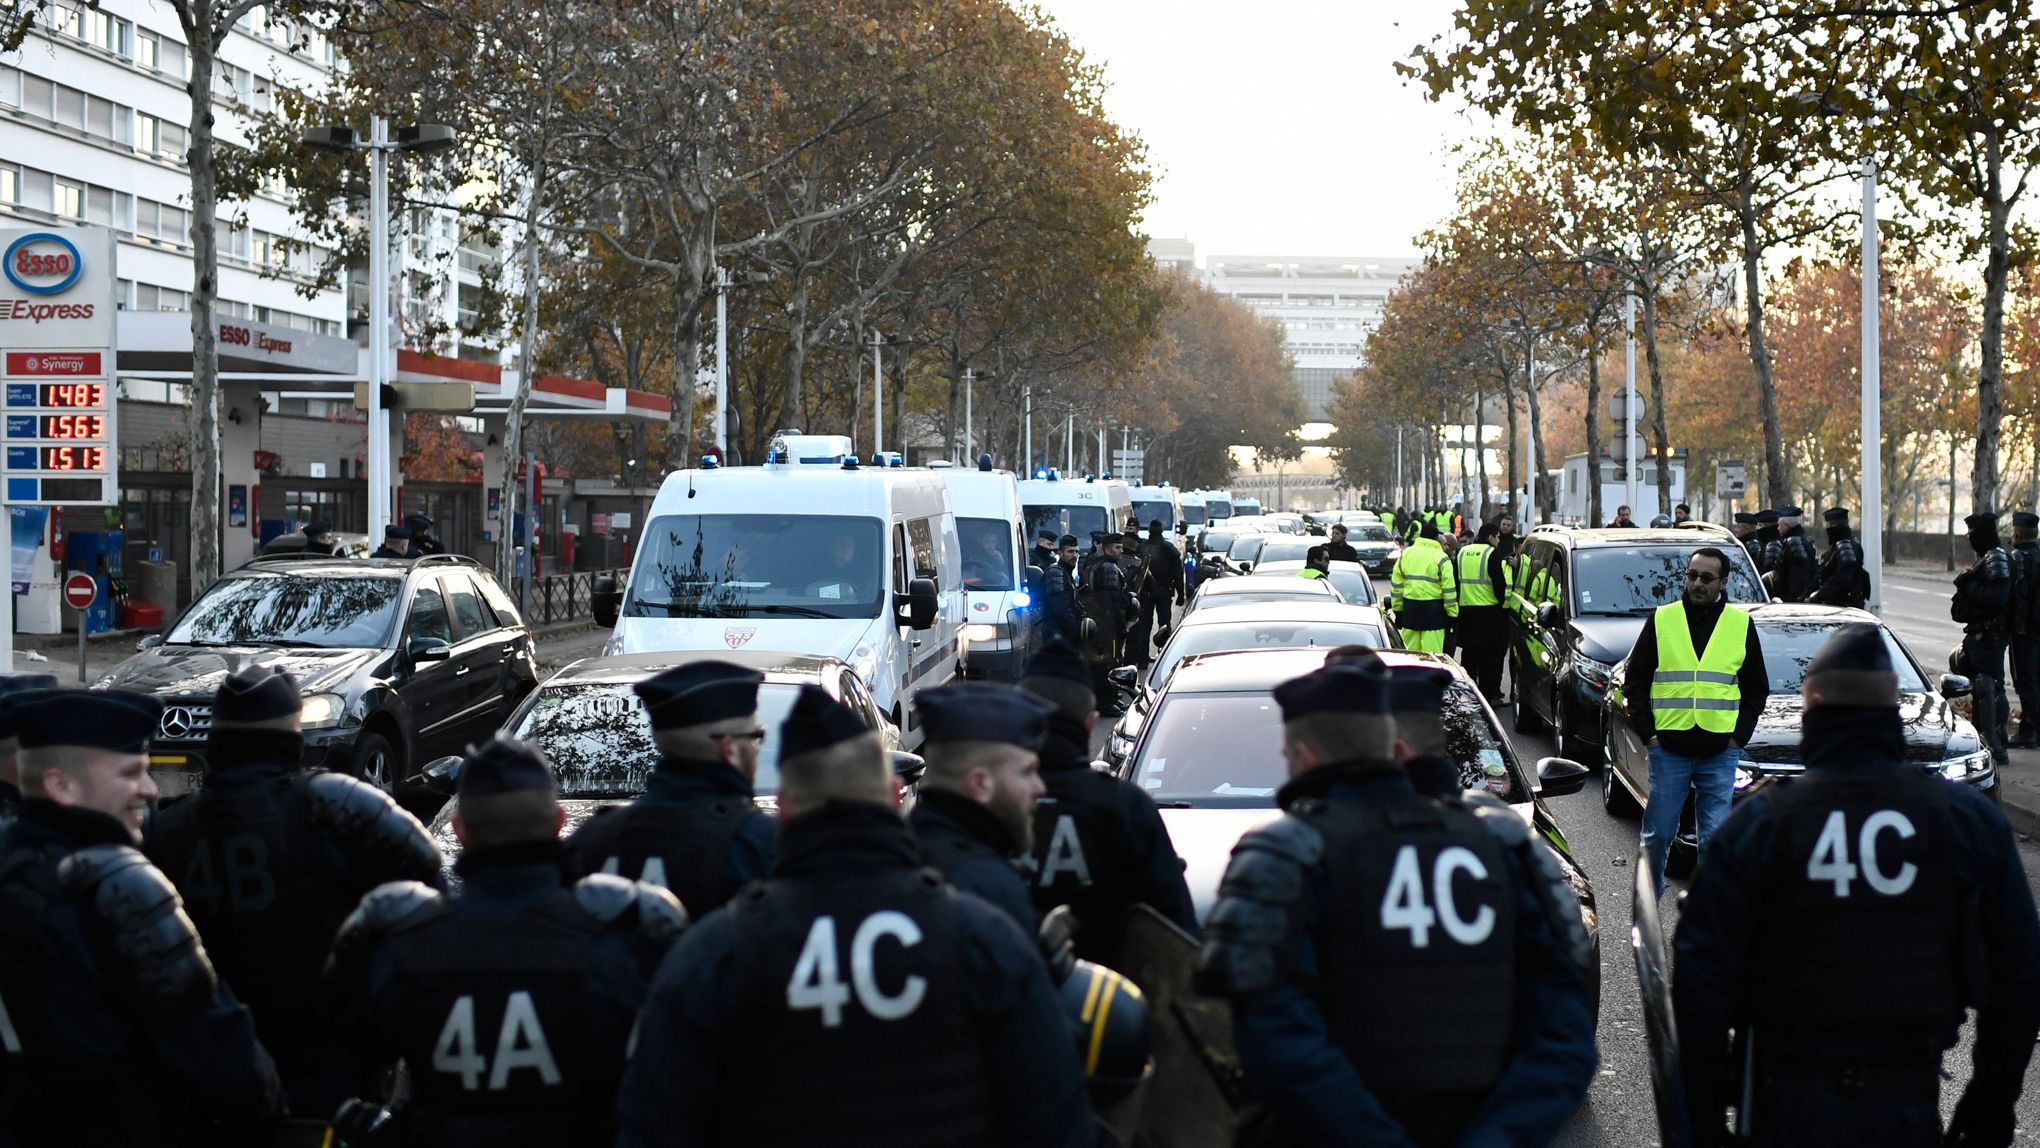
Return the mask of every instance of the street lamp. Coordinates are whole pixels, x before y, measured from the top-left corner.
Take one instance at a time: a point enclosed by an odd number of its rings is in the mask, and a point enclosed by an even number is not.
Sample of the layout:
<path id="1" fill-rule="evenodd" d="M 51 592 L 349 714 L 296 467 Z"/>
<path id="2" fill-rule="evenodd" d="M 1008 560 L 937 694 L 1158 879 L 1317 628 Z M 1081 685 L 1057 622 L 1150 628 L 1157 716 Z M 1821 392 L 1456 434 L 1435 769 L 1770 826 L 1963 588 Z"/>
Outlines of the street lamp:
<path id="1" fill-rule="evenodd" d="M 454 128 L 440 124 L 416 124 L 399 128 L 393 140 L 386 117 L 372 115 L 369 137 L 365 142 L 351 126 L 325 125 L 309 128 L 300 139 L 301 147 L 339 154 L 365 149 L 370 155 L 370 290 L 368 402 L 368 535 L 375 541 L 390 520 L 391 472 L 388 423 L 383 405 L 383 387 L 388 384 L 394 353 L 391 343 L 390 310 L 396 280 L 388 259 L 389 223 L 388 155 L 395 150 L 426 154 L 448 150 L 458 142 Z"/>
<path id="2" fill-rule="evenodd" d="M 1626 481 L 1626 503 L 1633 508 L 1637 505 L 1639 473 L 1636 430 L 1637 398 L 1635 383 L 1635 326 L 1636 296 L 1633 279 L 1625 296 L 1625 406 L 1623 462 Z M 1620 253 L 1604 248 L 1588 250 L 1580 257 L 1584 263 L 1613 267 L 1622 257 Z M 1591 482 L 1596 484 L 1600 482 L 1599 459 L 1589 459 L 1587 466 Z"/>

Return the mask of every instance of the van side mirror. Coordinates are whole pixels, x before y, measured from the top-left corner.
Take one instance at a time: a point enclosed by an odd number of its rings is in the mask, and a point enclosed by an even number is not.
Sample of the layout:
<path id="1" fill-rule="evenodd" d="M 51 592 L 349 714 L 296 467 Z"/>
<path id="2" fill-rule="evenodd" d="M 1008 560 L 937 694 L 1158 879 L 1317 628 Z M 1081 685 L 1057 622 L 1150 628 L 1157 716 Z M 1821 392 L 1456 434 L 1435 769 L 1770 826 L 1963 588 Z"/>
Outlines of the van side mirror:
<path id="1" fill-rule="evenodd" d="M 1544 797 L 1564 796 L 1574 794 L 1583 790 L 1591 772 L 1579 762 L 1559 757 L 1544 757 L 1537 762 L 1537 792 Z"/>
<path id="2" fill-rule="evenodd" d="M 1969 678 L 1961 675 L 1945 674 L 1938 679 L 1939 691 L 1942 697 L 1949 700 L 1970 695 L 1972 691 L 1972 684 Z"/>
<path id="3" fill-rule="evenodd" d="M 459 755 L 436 758 L 427 764 L 420 772 L 408 780 L 410 785 L 424 788 L 438 794 L 449 797 L 454 796 L 463 760 Z"/>
<path id="4" fill-rule="evenodd" d="M 614 575 L 601 575 L 592 580 L 590 594 L 591 613 L 597 625 L 607 628 L 614 628 L 619 616 L 622 592 Z"/>
<path id="5" fill-rule="evenodd" d="M 138 651 L 150 649 L 160 646 L 165 642 L 162 634 L 153 634 L 144 637 L 138 642 L 136 647 Z"/>
<path id="6" fill-rule="evenodd" d="M 936 585 L 933 579 L 915 578 L 910 581 L 908 591 L 904 594 L 894 594 L 896 616 L 904 612 L 904 623 L 914 630 L 928 630 L 934 625 L 940 606 Z"/>
<path id="7" fill-rule="evenodd" d="M 926 760 L 919 755 L 907 751 L 893 750 L 888 753 L 894 775 L 901 785 L 912 785 L 918 782 L 926 769 Z"/>

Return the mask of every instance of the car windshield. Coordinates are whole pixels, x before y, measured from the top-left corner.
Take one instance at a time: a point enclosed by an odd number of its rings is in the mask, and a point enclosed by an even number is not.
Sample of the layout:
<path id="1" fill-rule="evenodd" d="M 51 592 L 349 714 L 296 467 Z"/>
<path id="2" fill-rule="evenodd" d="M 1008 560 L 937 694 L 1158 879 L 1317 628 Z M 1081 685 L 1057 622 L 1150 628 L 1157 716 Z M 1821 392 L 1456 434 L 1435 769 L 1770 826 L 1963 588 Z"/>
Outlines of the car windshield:
<path id="1" fill-rule="evenodd" d="M 993 519 L 959 518 L 957 523 L 962 555 L 963 578 L 966 590 L 1001 591 L 1014 589 L 1013 524 L 1009 521 Z"/>
<path id="2" fill-rule="evenodd" d="M 669 515 L 653 520 L 645 532 L 643 552 L 633 570 L 623 614 L 630 617 L 699 617 L 730 618 L 780 615 L 819 618 L 868 618 L 877 616 L 890 589 L 884 569 L 883 526 L 876 518 L 787 514 L 752 515 Z"/>
<path id="3" fill-rule="evenodd" d="M 1227 557 L 1235 561 L 1251 561 L 1256 558 L 1267 540 L 1260 535 L 1247 535 L 1247 536 L 1235 538 L 1227 552 Z"/>
<path id="4" fill-rule="evenodd" d="M 1845 622 L 1843 621 L 1764 622 L 1759 625 L 1759 636 L 1772 693 L 1798 694 L 1807 667 L 1828 640 Z M 1879 627 L 1898 677 L 1900 691 L 1905 692 L 1927 692 L 1928 688 L 1910 657 L 1889 630 Z"/>
<path id="5" fill-rule="evenodd" d="M 553 763 L 562 798 L 632 797 L 644 792 L 646 776 L 658 761 L 647 716 L 631 682 L 571 683 L 541 687 L 515 723 L 512 736 L 537 745 Z M 758 715 L 766 733 L 759 757 L 754 792 L 771 793 L 777 788 L 780 729 L 798 693 L 798 683 L 765 682 L 757 693 Z"/>
<path id="6" fill-rule="evenodd" d="M 1198 548 L 1201 553 L 1226 553 L 1232 545 L 1236 536 L 1233 532 L 1213 529 L 1205 532 L 1199 537 Z"/>
<path id="7" fill-rule="evenodd" d="M 1361 525 L 1347 524 L 1348 543 L 1356 543 L 1364 541 L 1393 542 L 1393 537 L 1384 525 L 1376 524 L 1367 524 Z"/>
<path id="8" fill-rule="evenodd" d="M 1105 508 L 1097 505 L 1080 504 L 1076 505 L 1029 505 L 1023 507 L 1028 536 L 1035 537 L 1041 529 L 1050 529 L 1077 537 L 1080 547 L 1089 548 L 1092 533 L 1108 529 L 1108 518 Z"/>
<path id="9" fill-rule="evenodd" d="M 1148 685 L 1159 690 L 1179 662 L 1191 655 L 1240 650 L 1316 647 L 1328 649 L 1355 643 L 1379 648 L 1385 643 L 1380 628 L 1362 623 L 1332 623 L 1317 621 L 1270 621 L 1264 622 L 1185 625 L 1177 629 L 1149 669 Z"/>
<path id="10" fill-rule="evenodd" d="M 404 582 L 400 575 L 350 574 L 341 578 L 266 572 L 238 574 L 215 583 L 180 619 L 164 640 L 169 645 L 272 645 L 302 647 L 365 648 L 388 646 Z"/>
<path id="11" fill-rule="evenodd" d="M 1259 563 L 1306 560 L 1310 548 L 1322 544 L 1315 540 L 1290 540 L 1285 538 L 1266 542 L 1257 558 Z"/>
<path id="12" fill-rule="evenodd" d="M 1694 548 L 1679 546 L 1599 547 L 1575 549 L 1572 554 L 1575 601 L 1579 614 L 1641 614 L 1678 599 L 1683 595 L 1684 572 Z M 1738 550 L 1728 552 L 1731 565 L 1727 596 L 1731 602 L 1748 603 L 1768 601 L 1746 556 Z"/>
<path id="13" fill-rule="evenodd" d="M 1168 501 L 1138 501 L 1133 504 L 1134 520 L 1137 528 L 1144 531 L 1153 522 L 1160 522 L 1166 531 L 1175 525 L 1176 515 L 1174 507 Z"/>
<path id="14" fill-rule="evenodd" d="M 1287 767 L 1281 752 L 1282 727 L 1280 710 L 1267 692 L 1249 693 L 1173 693 L 1165 696 L 1146 727 L 1130 772 L 1134 782 L 1159 804 L 1211 808 L 1256 808 L 1273 806 L 1276 791 L 1287 781 Z M 1444 698 L 1448 755 L 1459 765 L 1462 786 L 1471 787 L 1484 783 L 1486 766 L 1498 764 L 1505 770 L 1496 794 L 1511 803 L 1530 801 L 1530 790 L 1520 766 L 1470 687 L 1455 681 Z"/>

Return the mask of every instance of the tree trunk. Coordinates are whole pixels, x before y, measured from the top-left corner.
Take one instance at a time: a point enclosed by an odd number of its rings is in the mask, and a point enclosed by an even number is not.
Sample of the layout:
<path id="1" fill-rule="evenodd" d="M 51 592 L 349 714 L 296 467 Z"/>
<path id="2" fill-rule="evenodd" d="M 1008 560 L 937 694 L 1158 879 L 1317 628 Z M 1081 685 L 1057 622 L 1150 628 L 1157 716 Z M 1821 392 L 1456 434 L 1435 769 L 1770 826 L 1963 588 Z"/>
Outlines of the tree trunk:
<path id="1" fill-rule="evenodd" d="M 890 362 L 885 366 L 888 375 L 887 414 L 887 424 L 899 445 L 899 453 L 905 455 L 908 442 L 904 424 L 904 394 L 910 344 L 903 340 L 895 347 Z"/>
<path id="2" fill-rule="evenodd" d="M 523 319 L 520 335 L 518 384 L 507 410 L 501 443 L 506 489 L 501 501 L 503 515 L 497 550 L 497 578 L 506 587 L 514 580 L 514 548 L 524 540 L 509 538 L 521 492 L 530 489 L 516 478 L 522 457 L 522 426 L 524 413 L 536 379 L 542 243 L 538 225 L 546 174 L 542 155 L 533 162 L 526 218 L 526 257 L 523 289 Z"/>
<path id="3" fill-rule="evenodd" d="M 1549 522 L 1550 516 L 1541 480 L 1545 472 L 1545 452 L 1546 446 L 1541 429 L 1541 407 L 1534 387 L 1526 387 L 1533 447 L 1530 502 L 1535 511 L 1539 524 Z"/>
<path id="4" fill-rule="evenodd" d="M 221 548 L 219 504 L 222 479 L 216 310 L 218 281 L 217 205 L 218 173 L 215 162 L 214 118 L 210 89 L 216 66 L 216 41 L 211 32 L 211 5 L 192 5 L 186 28 L 190 74 L 187 84 L 191 107 L 187 161 L 191 175 L 192 215 L 190 230 L 194 261 L 194 290 L 191 297 L 192 368 L 191 397 L 193 446 L 190 527 L 192 533 L 191 582 L 194 595 L 203 592 L 220 574 Z"/>
<path id="5" fill-rule="evenodd" d="M 1588 502 L 1587 521 L 1591 526 L 1603 521 L 1600 458 L 1601 441 L 1598 412 L 1601 393 L 1599 369 L 1599 346 L 1597 338 L 1590 338 L 1587 360 L 1588 364 L 1588 381 L 1585 418 L 1586 442 L 1586 479 Z M 1598 312 L 1590 317 L 1589 334 L 1595 333 L 1598 317 Z"/>
<path id="6" fill-rule="evenodd" d="M 1757 233 L 1757 220 L 1749 174 L 1745 173 L 1739 192 L 1738 206 L 1744 262 L 1749 353 L 1760 401 L 1766 464 L 1766 496 L 1773 507 L 1786 505 L 1789 497 L 1771 358 L 1765 341 L 1762 293 L 1761 246 Z M 1662 404 L 1658 416 L 1662 420 Z"/>
<path id="7" fill-rule="evenodd" d="M 689 203 L 693 211 L 693 230 L 674 265 L 675 315 L 672 388 L 668 431 L 665 442 L 665 466 L 668 471 L 684 469 L 696 463 L 693 436 L 699 375 L 701 367 L 701 302 L 716 256 L 715 219 L 705 204 Z"/>
<path id="8" fill-rule="evenodd" d="M 1980 361 L 1977 395 L 1977 422 L 1975 451 L 1972 463 L 1973 509 L 1978 512 L 1996 510 L 1999 475 L 1999 444 L 2003 407 L 2002 373 L 2003 363 L 2003 324 L 2009 262 L 2008 206 L 1998 193 L 1995 145 L 1991 153 L 1992 197 L 1989 203 L 1988 251 L 1983 316 L 1979 345 Z"/>
<path id="9" fill-rule="evenodd" d="M 1519 530 L 1527 531 L 1530 520 L 1528 513 L 1518 500 L 1517 492 L 1522 486 L 1520 477 L 1518 443 L 1519 422 L 1513 385 L 1504 388 L 1503 395 L 1507 412 L 1507 469 L 1509 488 L 1507 503 L 1519 520 Z"/>
<path id="10" fill-rule="evenodd" d="M 1659 491 L 1660 513 L 1671 514 L 1669 457 L 1670 451 L 1665 411 L 1663 378 L 1657 338 L 1658 317 L 1657 282 L 1654 267 L 1646 270 L 1645 288 L 1643 292 L 1645 357 L 1649 376 L 1651 405 L 1653 413 L 1653 432 L 1659 456 L 1656 478 Z M 1628 465 L 1634 467 L 1640 463 L 1633 458 Z M 1688 470 L 1689 497 L 1692 474 Z"/>

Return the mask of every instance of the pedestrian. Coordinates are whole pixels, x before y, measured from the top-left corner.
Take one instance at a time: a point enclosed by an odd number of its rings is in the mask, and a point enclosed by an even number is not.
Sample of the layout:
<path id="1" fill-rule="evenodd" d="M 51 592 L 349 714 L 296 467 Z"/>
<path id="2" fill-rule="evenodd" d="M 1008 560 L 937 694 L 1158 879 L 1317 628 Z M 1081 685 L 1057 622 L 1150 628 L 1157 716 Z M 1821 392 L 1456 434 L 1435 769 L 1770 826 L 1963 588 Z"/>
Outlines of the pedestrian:
<path id="1" fill-rule="evenodd" d="M 266 1146 L 285 1110 L 273 1061 L 257 1039 L 253 1018 L 217 974 L 170 881 L 136 849 L 150 804 L 157 796 L 144 749 L 160 718 L 161 704 L 150 696 L 122 691 L 46 690 L 13 700 L 23 799 L 0 858 L 0 1042 L 0 1143 L 15 1148 L 161 1148 L 166 1145 Z"/>
<path id="2" fill-rule="evenodd" d="M 1389 713 L 1390 677 L 1382 669 L 1334 664 L 1277 686 L 1289 780 L 1276 795 L 1284 816 L 1243 836 L 1235 848 L 1207 926 L 1196 977 L 1202 991 L 1230 998 L 1234 1036 L 1252 1106 L 1242 1116 L 1241 1142 L 1326 1145 L 1547 1144 L 1579 1105 L 1595 1073 L 1594 1022 L 1577 905 L 1571 898 L 1554 919 L 1515 852 L 1467 808 L 1424 797 L 1394 759 L 1397 734 Z"/>
<path id="3" fill-rule="evenodd" d="M 661 969 L 640 1015 L 638 1037 L 619 1100 L 620 1148 L 750 1146 L 1090 1145 L 1095 1141 L 1070 1023 L 1036 944 L 995 907 L 928 872 L 897 810 L 892 772 L 876 732 L 820 689 L 804 686 L 781 732 L 779 809 L 786 828 L 772 875 L 690 928 Z"/>
<path id="4" fill-rule="evenodd" d="M 1184 605 L 1186 593 L 1186 574 L 1181 554 L 1167 538 L 1161 520 L 1151 520 L 1148 527 L 1148 537 L 1141 547 L 1147 570 L 1147 596 L 1139 604 L 1148 639 L 1137 648 L 1137 664 L 1144 669 L 1151 663 L 1156 642 L 1152 636 L 1165 633 L 1171 627 L 1173 619 L 1172 605 L 1179 608 Z"/>
<path id="5" fill-rule="evenodd" d="M 401 526 L 392 524 L 384 527 L 384 541 L 369 557 L 379 559 L 408 559 L 416 556 L 411 553 L 411 538 L 409 530 Z"/>
<path id="6" fill-rule="evenodd" d="M 1502 669 L 1507 644 L 1506 621 L 1502 608 L 1507 583 L 1495 576 L 1499 568 L 1493 541 L 1499 534 L 1494 523 L 1482 525 L 1474 541 L 1464 546 L 1454 558 L 1459 608 L 1454 632 L 1458 643 L 1459 659 L 1489 702 L 1500 702 Z"/>
<path id="7" fill-rule="evenodd" d="M 380 1078 L 402 1063 L 409 1083 L 404 1103 L 394 1114 L 396 1142 L 448 1148 L 509 1148 L 612 1143 L 616 1097 L 638 1010 L 656 968 L 686 927 L 686 915 L 668 891 L 603 873 L 572 880 L 562 870 L 558 832 L 563 819 L 551 766 L 537 749 L 500 733 L 467 753 L 459 774 L 454 830 L 465 847 L 456 865 L 463 882 L 451 897 L 414 881 L 385 885 L 367 896 L 336 937 L 323 988 L 328 1020 L 366 1079 Z"/>
<path id="8" fill-rule="evenodd" d="M 1676 976 L 1672 989 L 1686 1096 L 1697 1144 L 1727 1143 L 1723 1109 L 1735 1103 L 1744 1128 L 1737 1142 L 1759 1145 L 2003 1146 L 2012 1143 L 2017 1101 L 2040 1024 L 2040 921 L 2010 828 L 1993 801 L 1968 785 L 1950 784 L 1908 760 L 1898 681 L 1886 638 L 1874 624 L 1850 624 L 1828 640 L 1802 677 L 1803 774 L 1756 786 L 1722 825 L 1683 905 L 1674 942 Z M 1938 1100 L 1944 1060 L 1972 1006 L 1977 1008 L 1971 1078 L 1944 1134 Z M 1723 1083 L 1740 1064 L 1742 1075 L 1739 1100 Z"/>
<path id="9" fill-rule="evenodd" d="M 1151 634 L 1146 625 L 1146 613 L 1141 604 L 1149 595 L 1149 582 L 1152 576 L 1143 556 L 1142 538 L 1137 530 L 1126 530 L 1120 537 L 1119 563 L 1124 583 L 1131 594 L 1121 650 L 1122 663 L 1144 664 Z"/>
<path id="10" fill-rule="evenodd" d="M 304 526 L 303 533 L 307 540 L 307 548 L 310 553 L 329 555 L 334 554 L 334 546 L 331 523 L 323 521 L 315 521 Z"/>
<path id="11" fill-rule="evenodd" d="M 1123 641 L 1135 604 L 1118 562 L 1121 544 L 1119 535 L 1102 533 L 1094 536 L 1094 558 L 1089 567 L 1081 572 L 1081 600 L 1084 616 L 1091 624 L 1084 647 L 1094 680 L 1094 691 L 1100 700 L 1101 713 L 1116 717 L 1125 712 L 1118 690 L 1109 680 L 1110 671 L 1123 663 Z"/>
<path id="12" fill-rule="evenodd" d="M 1673 522 L 1674 526 L 1682 525 L 1692 520 L 1690 505 L 1683 503 L 1679 503 L 1674 507 Z"/>
<path id="13" fill-rule="evenodd" d="M 1830 547 L 1819 559 L 1814 588 L 1807 600 L 1815 603 L 1861 608 L 1868 599 L 1869 581 L 1860 545 L 1849 525 L 1847 508 L 1836 507 L 1825 511 L 1823 516 Z"/>
<path id="14" fill-rule="evenodd" d="M 1729 809 L 1740 748 L 1749 743 L 1770 688 L 1757 630 L 1746 612 L 1726 602 L 1725 585 L 1731 564 L 1717 547 L 1701 547 L 1688 559 L 1682 600 L 1658 607 L 1639 635 L 1628 659 L 1624 688 L 1632 722 L 1648 749 L 1649 792 L 1642 822 L 1642 846 L 1651 859 L 1656 890 L 1662 896 L 1665 864 L 1689 791 L 1694 795 L 1697 840 L 1702 851 Z"/>
<path id="15" fill-rule="evenodd" d="M 1446 633 L 1457 616 L 1459 604 L 1453 564 L 1439 544 L 1436 526 L 1423 522 L 1420 536 L 1402 552 L 1391 572 L 1391 608 L 1406 648 L 1441 653 L 1447 648 Z"/>
<path id="16" fill-rule="evenodd" d="M 1327 546 L 1320 544 L 1311 546 L 1307 549 L 1304 564 L 1297 572 L 1296 576 L 1313 580 L 1321 580 L 1328 576 L 1330 569 L 1330 563 Z"/>
<path id="17" fill-rule="evenodd" d="M 1611 528 L 1635 528 L 1637 524 L 1633 521 L 1631 508 L 1627 505 L 1618 506 L 1615 516 L 1607 525 Z"/>
<path id="18" fill-rule="evenodd" d="M 2007 765 L 2007 728 L 2009 704 L 2005 688 L 2005 660 L 2009 642 L 2013 584 L 2011 559 L 2000 543 L 1995 512 L 1985 511 L 1966 516 L 1967 539 L 1978 560 L 1956 577 L 1950 604 L 1951 619 L 1963 625 L 1964 635 L 1959 651 L 1960 670 L 1972 679 L 1973 720 L 1999 768 Z"/>
<path id="19" fill-rule="evenodd" d="M 961 891 L 973 893 L 1007 913 L 1030 936 L 1041 923 L 1027 883 L 1017 865 L 1030 857 L 1036 800 L 1044 793 L 1039 756 L 1048 706 L 1012 686 L 966 682 L 918 692 L 913 701 L 925 739 L 920 751 L 927 764 L 917 789 L 917 802 L 907 820 L 929 863 Z"/>
<path id="20" fill-rule="evenodd" d="M 686 662 L 636 684 L 659 756 L 646 781 L 645 792 L 627 806 L 606 808 L 582 825 L 565 843 L 566 864 L 573 875 L 609 872 L 670 889 L 692 917 L 702 916 L 769 871 L 776 845 L 776 823 L 755 805 L 753 787 L 765 731 L 757 716 L 758 671 L 719 661 Z"/>
<path id="21" fill-rule="evenodd" d="M 1779 531 L 1780 515 L 1776 509 L 1765 509 L 1757 513 L 1757 528 L 1754 538 L 1753 558 L 1766 586 L 1772 585 L 1780 559 L 1782 547 Z"/>
<path id="22" fill-rule="evenodd" d="M 1051 528 L 1043 528 L 1037 532 L 1035 544 L 1028 557 L 1031 565 L 1045 573 L 1053 567 L 1057 560 L 1057 543 L 1060 532 Z"/>
<path id="23" fill-rule="evenodd" d="M 411 545 L 408 556 L 413 558 L 444 553 L 446 549 L 434 534 L 434 520 L 428 516 L 414 513 L 405 516 L 404 524 L 411 534 Z"/>
<path id="24" fill-rule="evenodd" d="M 56 688 L 57 677 L 47 674 L 0 674 L 0 835 L 4 835 L 5 827 L 13 820 L 21 800 L 20 777 L 18 764 L 19 742 L 12 708 L 16 701 L 24 699 L 36 691 Z"/>
<path id="25" fill-rule="evenodd" d="M 1032 830 L 1035 907 L 1044 915 L 1058 906 L 1070 906 L 1081 924 L 1076 939 L 1076 956 L 1110 966 L 1118 962 L 1122 924 L 1132 906 L 1144 903 L 1194 936 L 1198 926 L 1183 864 L 1151 796 L 1130 781 L 1092 767 L 1091 736 L 1099 715 L 1088 672 L 1073 646 L 1052 640 L 1027 661 L 1019 687 L 1051 706 L 1040 754 L 1044 794 L 1037 803 Z"/>
<path id="26" fill-rule="evenodd" d="M 2021 704 L 2017 733 L 2007 741 L 2008 748 L 2040 748 L 2040 516 L 2028 511 L 2013 513 L 2014 546 L 2009 555 L 2012 567 L 2011 626 L 2011 675 Z"/>
<path id="27" fill-rule="evenodd" d="M 1358 553 L 1348 540 L 1348 529 L 1344 523 L 1334 523 L 1330 528 L 1328 542 L 1324 544 L 1328 561 L 1360 562 Z"/>
<path id="28" fill-rule="evenodd" d="M 442 857 L 421 824 L 380 789 L 343 773 L 304 770 L 303 699 L 292 676 L 275 667 L 249 666 L 225 678 L 213 696 L 203 787 L 159 810 L 150 827 L 144 851 L 173 882 L 219 973 L 253 1013 L 258 1035 L 275 1060 L 294 1116 L 325 1119 L 354 1093 L 354 1066 L 345 1050 L 336 1045 L 318 1015 L 318 985 L 336 932 L 364 895 L 388 881 L 439 883 Z"/>
<path id="29" fill-rule="evenodd" d="M 1779 509 L 1779 556 L 1773 580 L 1773 594 L 1786 602 L 1806 602 L 1817 586 L 1819 560 L 1816 546 L 1801 525 L 1802 510 L 1795 505 Z"/>

